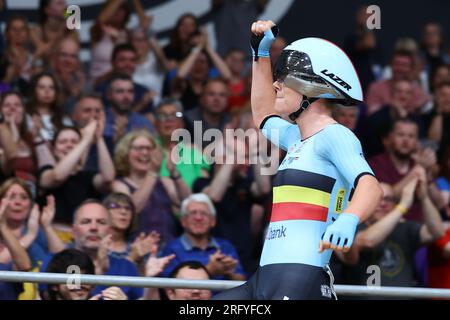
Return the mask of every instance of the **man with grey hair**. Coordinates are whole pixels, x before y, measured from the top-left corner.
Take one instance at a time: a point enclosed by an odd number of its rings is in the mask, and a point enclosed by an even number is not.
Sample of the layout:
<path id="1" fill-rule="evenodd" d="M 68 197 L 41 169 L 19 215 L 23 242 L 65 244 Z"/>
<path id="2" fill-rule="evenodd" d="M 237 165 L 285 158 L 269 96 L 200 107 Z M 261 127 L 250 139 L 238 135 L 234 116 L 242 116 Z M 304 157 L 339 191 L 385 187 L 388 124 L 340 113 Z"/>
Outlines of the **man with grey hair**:
<path id="1" fill-rule="evenodd" d="M 182 203 L 181 208 L 181 223 L 184 229 L 184 233 L 178 238 L 169 243 L 163 250 L 162 257 L 171 254 L 177 255 L 165 269 L 162 275 L 169 276 L 173 269 L 179 264 L 183 262 L 192 260 L 201 262 L 206 268 L 211 275 L 212 279 L 216 279 L 245 280 L 246 276 L 240 263 L 236 250 L 230 241 L 224 239 L 211 236 L 210 230 L 216 225 L 216 211 L 212 202 L 206 194 L 200 193 L 189 195 Z"/>

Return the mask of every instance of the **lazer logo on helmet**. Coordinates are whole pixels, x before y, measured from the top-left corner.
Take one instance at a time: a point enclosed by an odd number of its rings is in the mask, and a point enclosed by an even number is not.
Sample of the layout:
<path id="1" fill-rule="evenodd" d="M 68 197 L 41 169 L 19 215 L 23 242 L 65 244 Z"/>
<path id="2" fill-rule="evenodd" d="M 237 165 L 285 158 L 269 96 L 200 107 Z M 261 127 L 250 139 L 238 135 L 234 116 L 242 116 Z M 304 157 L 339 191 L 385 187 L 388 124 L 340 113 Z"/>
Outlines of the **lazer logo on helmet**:
<path id="1" fill-rule="evenodd" d="M 330 78 L 338 84 L 349 91 L 352 87 L 347 83 L 339 77 L 333 73 L 327 71 L 329 70 L 325 69 L 321 71 L 321 73 Z"/>

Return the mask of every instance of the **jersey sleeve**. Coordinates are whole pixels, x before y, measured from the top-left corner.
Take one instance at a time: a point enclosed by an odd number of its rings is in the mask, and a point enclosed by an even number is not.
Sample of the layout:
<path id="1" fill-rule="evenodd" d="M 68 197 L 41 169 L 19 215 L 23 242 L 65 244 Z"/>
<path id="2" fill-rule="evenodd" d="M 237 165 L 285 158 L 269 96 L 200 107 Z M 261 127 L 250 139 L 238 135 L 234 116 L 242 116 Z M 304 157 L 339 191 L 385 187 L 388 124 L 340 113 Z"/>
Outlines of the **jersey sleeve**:
<path id="1" fill-rule="evenodd" d="M 341 175 L 351 184 L 356 187 L 359 178 L 366 174 L 375 175 L 364 157 L 360 141 L 357 138 L 351 130 L 341 125 L 335 124 L 337 125 L 330 125 L 324 129 L 326 134 L 319 135 L 316 146 L 318 153 L 333 164 L 338 170 Z"/>
<path id="2" fill-rule="evenodd" d="M 286 151 L 290 144 L 301 139 L 301 135 L 298 126 L 287 121 L 276 115 L 270 115 L 263 120 L 260 127 L 261 131 L 265 137 L 278 147 Z"/>

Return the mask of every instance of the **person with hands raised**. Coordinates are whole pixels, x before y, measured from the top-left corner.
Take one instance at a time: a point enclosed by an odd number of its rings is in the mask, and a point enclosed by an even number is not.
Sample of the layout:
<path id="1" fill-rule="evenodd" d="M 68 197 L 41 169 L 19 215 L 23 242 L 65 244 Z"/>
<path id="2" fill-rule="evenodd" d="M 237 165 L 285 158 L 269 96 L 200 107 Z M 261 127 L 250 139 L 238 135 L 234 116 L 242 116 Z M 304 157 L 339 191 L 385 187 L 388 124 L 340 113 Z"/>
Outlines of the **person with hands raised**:
<path id="1" fill-rule="evenodd" d="M 366 272 L 368 265 L 378 265 L 381 269 L 381 286 L 395 286 L 410 287 L 417 286 L 417 273 L 415 269 L 415 262 L 417 250 L 422 247 L 429 244 L 443 236 L 445 232 L 445 228 L 438 211 L 432 204 L 429 198 L 424 169 L 422 172 L 414 176 L 403 188 L 400 201 L 396 202 L 395 194 L 391 185 L 380 183 L 385 195 L 373 215 L 365 223 L 361 225 L 355 237 L 354 243 L 349 252 L 337 255 L 344 264 L 343 273 L 344 281 L 348 284 L 363 285 L 367 284 L 368 276 Z M 420 200 L 423 210 L 423 217 L 424 223 L 419 223 L 405 219 L 405 215 L 411 209 L 415 196 Z"/>
<path id="2" fill-rule="evenodd" d="M 26 250 L 22 246 L 17 238 L 8 226 L 6 216 L 6 211 L 9 204 L 9 199 L 2 199 L 0 205 L 0 238 L 2 239 L 2 243 L 11 255 L 11 262 L 7 263 L 0 263 L 0 271 L 29 271 L 32 267 L 30 258 Z M 23 289 L 21 283 L 12 283 L 0 282 L 0 300 L 16 300 L 19 294 Z"/>
<path id="3" fill-rule="evenodd" d="M 251 43 L 254 58 L 252 75 L 251 104 L 254 123 L 270 141 L 287 152 L 273 181 L 273 203 L 271 216 L 258 269 L 254 275 L 243 285 L 218 294 L 215 299 L 336 299 L 333 287 L 333 277 L 328 264 L 333 251 L 348 251 L 352 245 L 357 225 L 369 217 L 383 194 L 379 185 L 364 157 L 360 142 L 350 130 L 336 122 L 332 117 L 332 109 L 338 104 L 348 106 L 362 102 L 362 88 L 352 63 L 343 50 L 329 41 L 318 38 L 306 38 L 297 40 L 286 47 L 276 61 L 273 72 L 270 59 L 270 48 L 279 32 L 278 27 L 271 21 L 258 20 L 251 25 Z M 282 119 L 288 117 L 292 122 Z"/>
<path id="4" fill-rule="evenodd" d="M 35 154 L 38 154 L 37 145 L 33 140 L 37 134 L 36 130 L 27 130 L 25 106 L 22 97 L 18 92 L 12 91 L 4 92 L 0 100 L 0 114 L 4 120 L 0 125 L 0 146 L 4 151 L 5 160 L 1 169 L 6 176 L 13 175 L 28 181 L 33 185 L 36 183 L 37 161 Z"/>
<path id="5" fill-rule="evenodd" d="M 185 110 L 189 110 L 198 107 L 205 86 L 204 85 L 207 80 L 211 78 L 216 78 L 220 76 L 224 81 L 230 80 L 232 76 L 231 72 L 228 66 L 225 62 L 210 45 L 206 31 L 203 31 L 192 34 L 191 38 L 195 45 L 191 50 L 190 54 L 186 57 L 178 67 L 175 75 L 171 83 L 172 96 L 178 98 L 183 104 Z"/>
<path id="6" fill-rule="evenodd" d="M 10 204 L 8 199 L 2 199 L 0 205 L 0 233 L 3 244 L 9 251 L 12 258 L 12 262 L 15 269 L 21 271 L 29 271 L 31 268 L 31 261 L 26 251 L 22 246 L 17 238 L 11 230 L 7 222 L 6 213 L 7 209 Z"/>
<path id="7" fill-rule="evenodd" d="M 270 176 L 264 173 L 262 161 L 254 161 L 257 154 L 256 134 L 248 136 L 248 142 L 242 137 L 231 136 L 227 134 L 224 138 L 216 141 L 215 163 L 210 177 L 197 178 L 193 188 L 194 192 L 201 192 L 206 194 L 213 202 L 220 213 L 217 217 L 217 225 L 212 233 L 216 235 L 231 241 L 238 253 L 241 262 L 246 272 L 253 272 L 257 265 L 257 257 L 253 253 L 258 243 L 252 242 L 251 227 L 252 208 L 256 204 L 260 204 L 270 192 L 271 187 Z M 225 125 L 225 132 L 239 124 L 233 121 Z"/>
<path id="8" fill-rule="evenodd" d="M 100 116 L 99 120 L 92 120 L 80 131 L 73 127 L 65 127 L 56 133 L 53 148 L 53 155 L 55 159 L 55 166 L 47 165 L 40 168 L 38 182 L 40 187 L 45 193 L 54 195 L 56 202 L 56 209 L 55 222 L 67 227 L 72 221 L 73 212 L 78 205 L 88 198 L 98 198 L 100 192 L 105 192 L 109 190 L 110 184 L 114 179 L 115 175 L 115 169 L 104 140 L 102 133 L 104 126 L 104 118 Z M 90 148 L 94 142 L 97 148 L 99 172 L 83 170 L 85 160 Z"/>
<path id="9" fill-rule="evenodd" d="M 30 256 L 33 265 L 35 265 L 47 255 L 49 250 L 55 250 L 52 240 L 48 235 L 44 227 L 40 228 L 41 213 L 38 205 L 32 203 L 32 196 L 31 191 L 28 185 L 25 181 L 18 178 L 10 178 L 3 183 L 0 188 L 0 199 L 9 203 L 5 211 L 5 217 L 7 225 L 11 231 L 19 241 L 21 246 L 25 248 Z M 0 249 L 0 263 L 8 263 L 12 260 L 11 253 L 4 247 Z M 47 230 L 51 230 L 50 226 Z"/>
<path id="10" fill-rule="evenodd" d="M 64 249 L 65 245 L 63 241 L 59 237 L 55 231 L 52 225 L 55 215 L 56 209 L 55 204 L 55 200 L 54 196 L 50 195 L 47 198 L 47 202 L 46 206 L 42 208 L 39 220 L 41 226 L 47 239 L 49 251 L 52 252 L 59 252 Z M 32 210 L 38 210 L 36 203 Z"/>

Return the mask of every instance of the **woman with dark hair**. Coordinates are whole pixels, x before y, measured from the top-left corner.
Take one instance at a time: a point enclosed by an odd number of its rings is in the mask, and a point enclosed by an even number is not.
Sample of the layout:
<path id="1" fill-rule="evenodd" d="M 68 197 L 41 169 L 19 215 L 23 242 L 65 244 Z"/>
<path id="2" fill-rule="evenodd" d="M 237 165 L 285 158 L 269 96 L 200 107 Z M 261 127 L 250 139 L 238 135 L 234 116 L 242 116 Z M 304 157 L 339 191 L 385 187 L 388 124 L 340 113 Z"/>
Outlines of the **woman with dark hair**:
<path id="1" fill-rule="evenodd" d="M 70 123 L 68 118 L 64 118 L 62 105 L 61 102 L 61 92 L 56 79 L 51 73 L 43 72 L 32 77 L 29 87 L 29 100 L 27 106 L 27 112 L 30 116 L 27 120 L 29 129 L 34 130 L 38 130 L 44 140 L 52 141 L 56 132 L 63 126 L 63 122 Z"/>
<path id="2" fill-rule="evenodd" d="M 39 23 L 31 29 L 31 39 L 36 49 L 35 52 L 35 57 L 43 59 L 34 62 L 38 65 L 48 65 L 50 59 L 56 45 L 65 37 L 69 36 L 78 41 L 78 35 L 76 31 L 68 29 L 66 25 L 66 19 L 65 14 L 67 5 L 65 0 L 40 0 L 39 5 Z"/>
<path id="3" fill-rule="evenodd" d="M 199 32 L 199 26 L 197 18 L 191 13 L 185 13 L 179 17 L 177 21 L 175 26 L 171 32 L 170 41 L 163 49 L 168 61 L 169 70 L 177 67 L 181 62 L 190 52 L 192 46 L 189 40 L 193 34 Z"/>
<path id="4" fill-rule="evenodd" d="M 35 133 L 27 130 L 25 118 L 25 109 L 21 95 L 18 92 L 10 91 L 5 93 L 0 101 L 0 114 L 3 121 L 0 125 L 0 146 L 4 151 L 5 160 L 2 167 L 3 174 L 12 175 L 21 178 L 34 184 L 36 181 L 37 165 L 34 150 L 34 137 Z"/>

